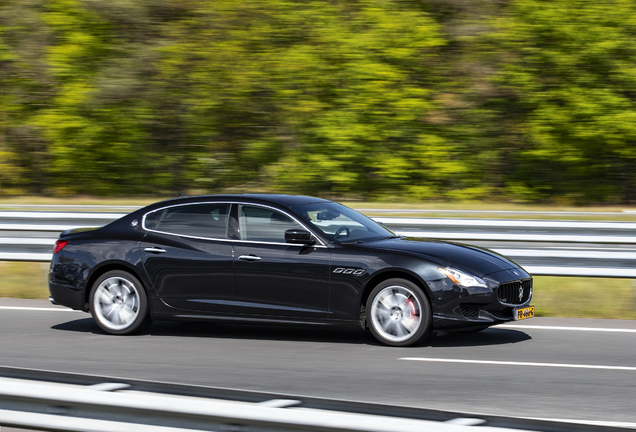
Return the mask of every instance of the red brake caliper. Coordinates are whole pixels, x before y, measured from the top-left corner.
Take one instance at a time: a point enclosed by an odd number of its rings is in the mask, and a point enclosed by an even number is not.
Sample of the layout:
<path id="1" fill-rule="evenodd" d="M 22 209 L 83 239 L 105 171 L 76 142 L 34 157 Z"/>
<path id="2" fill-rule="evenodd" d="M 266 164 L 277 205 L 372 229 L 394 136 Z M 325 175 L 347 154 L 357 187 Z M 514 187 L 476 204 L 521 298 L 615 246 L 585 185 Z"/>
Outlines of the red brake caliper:
<path id="1" fill-rule="evenodd" d="M 418 315 L 417 312 L 417 311 L 413 302 L 409 297 L 407 300 L 407 305 L 409 306 L 410 310 L 410 315 L 411 319 L 413 319 Z"/>

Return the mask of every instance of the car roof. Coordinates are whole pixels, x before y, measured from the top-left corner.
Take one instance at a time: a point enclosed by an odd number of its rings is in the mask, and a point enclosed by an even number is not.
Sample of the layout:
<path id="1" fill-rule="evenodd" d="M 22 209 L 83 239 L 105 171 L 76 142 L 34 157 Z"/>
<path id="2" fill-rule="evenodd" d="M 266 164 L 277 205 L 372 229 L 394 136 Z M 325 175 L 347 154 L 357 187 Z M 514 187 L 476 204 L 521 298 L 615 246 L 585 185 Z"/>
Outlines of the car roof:
<path id="1" fill-rule="evenodd" d="M 297 195 L 275 194 L 223 194 L 221 195 L 206 195 L 182 197 L 163 201 L 152 204 L 142 209 L 145 212 L 167 206 L 200 202 L 235 201 L 251 203 L 274 204 L 285 207 L 291 207 L 306 204 L 321 202 L 330 202 L 332 201 L 314 197 Z"/>

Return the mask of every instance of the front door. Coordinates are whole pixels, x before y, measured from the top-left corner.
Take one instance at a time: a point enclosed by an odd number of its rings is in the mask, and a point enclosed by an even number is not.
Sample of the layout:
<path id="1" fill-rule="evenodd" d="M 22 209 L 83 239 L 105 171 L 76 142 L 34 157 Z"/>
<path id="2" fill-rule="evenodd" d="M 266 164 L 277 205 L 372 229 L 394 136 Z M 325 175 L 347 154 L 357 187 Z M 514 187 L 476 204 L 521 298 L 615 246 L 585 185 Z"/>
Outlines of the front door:
<path id="1" fill-rule="evenodd" d="M 255 205 L 239 205 L 237 215 L 240 241 L 234 242 L 234 259 L 239 313 L 270 317 L 311 317 L 325 319 L 329 317 L 329 306 L 330 256 L 329 249 L 319 243 L 309 246 L 286 244 L 284 234 L 287 229 L 306 229 L 283 212 L 268 207 Z"/>

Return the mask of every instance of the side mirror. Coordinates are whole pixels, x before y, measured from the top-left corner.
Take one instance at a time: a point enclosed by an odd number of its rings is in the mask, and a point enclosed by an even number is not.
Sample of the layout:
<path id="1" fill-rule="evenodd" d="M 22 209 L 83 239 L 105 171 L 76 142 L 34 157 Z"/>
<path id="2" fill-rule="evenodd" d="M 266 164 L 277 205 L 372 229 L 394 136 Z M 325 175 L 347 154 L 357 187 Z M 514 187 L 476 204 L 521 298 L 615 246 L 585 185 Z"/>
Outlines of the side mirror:
<path id="1" fill-rule="evenodd" d="M 300 229 L 291 229 L 285 231 L 285 242 L 292 244 L 303 244 L 301 245 L 313 244 L 316 242 L 312 237 L 311 233 L 308 231 Z"/>

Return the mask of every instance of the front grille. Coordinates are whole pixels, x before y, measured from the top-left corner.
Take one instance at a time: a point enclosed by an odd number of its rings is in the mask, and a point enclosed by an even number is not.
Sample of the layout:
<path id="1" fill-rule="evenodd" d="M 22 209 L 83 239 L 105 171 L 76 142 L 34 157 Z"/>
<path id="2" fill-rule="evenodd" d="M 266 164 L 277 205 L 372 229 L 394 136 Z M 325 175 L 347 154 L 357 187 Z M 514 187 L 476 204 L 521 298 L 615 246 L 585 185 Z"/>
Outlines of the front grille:
<path id="1" fill-rule="evenodd" d="M 462 303 L 464 304 L 460 304 L 460 310 L 462 315 L 466 318 L 478 318 L 480 309 L 485 305 L 483 304 Z"/>
<path id="2" fill-rule="evenodd" d="M 502 284 L 500 284 L 497 290 L 497 295 L 500 302 L 505 304 L 514 305 L 518 305 L 526 303 L 530 298 L 532 291 L 532 278 L 527 280 L 510 282 Z"/>

